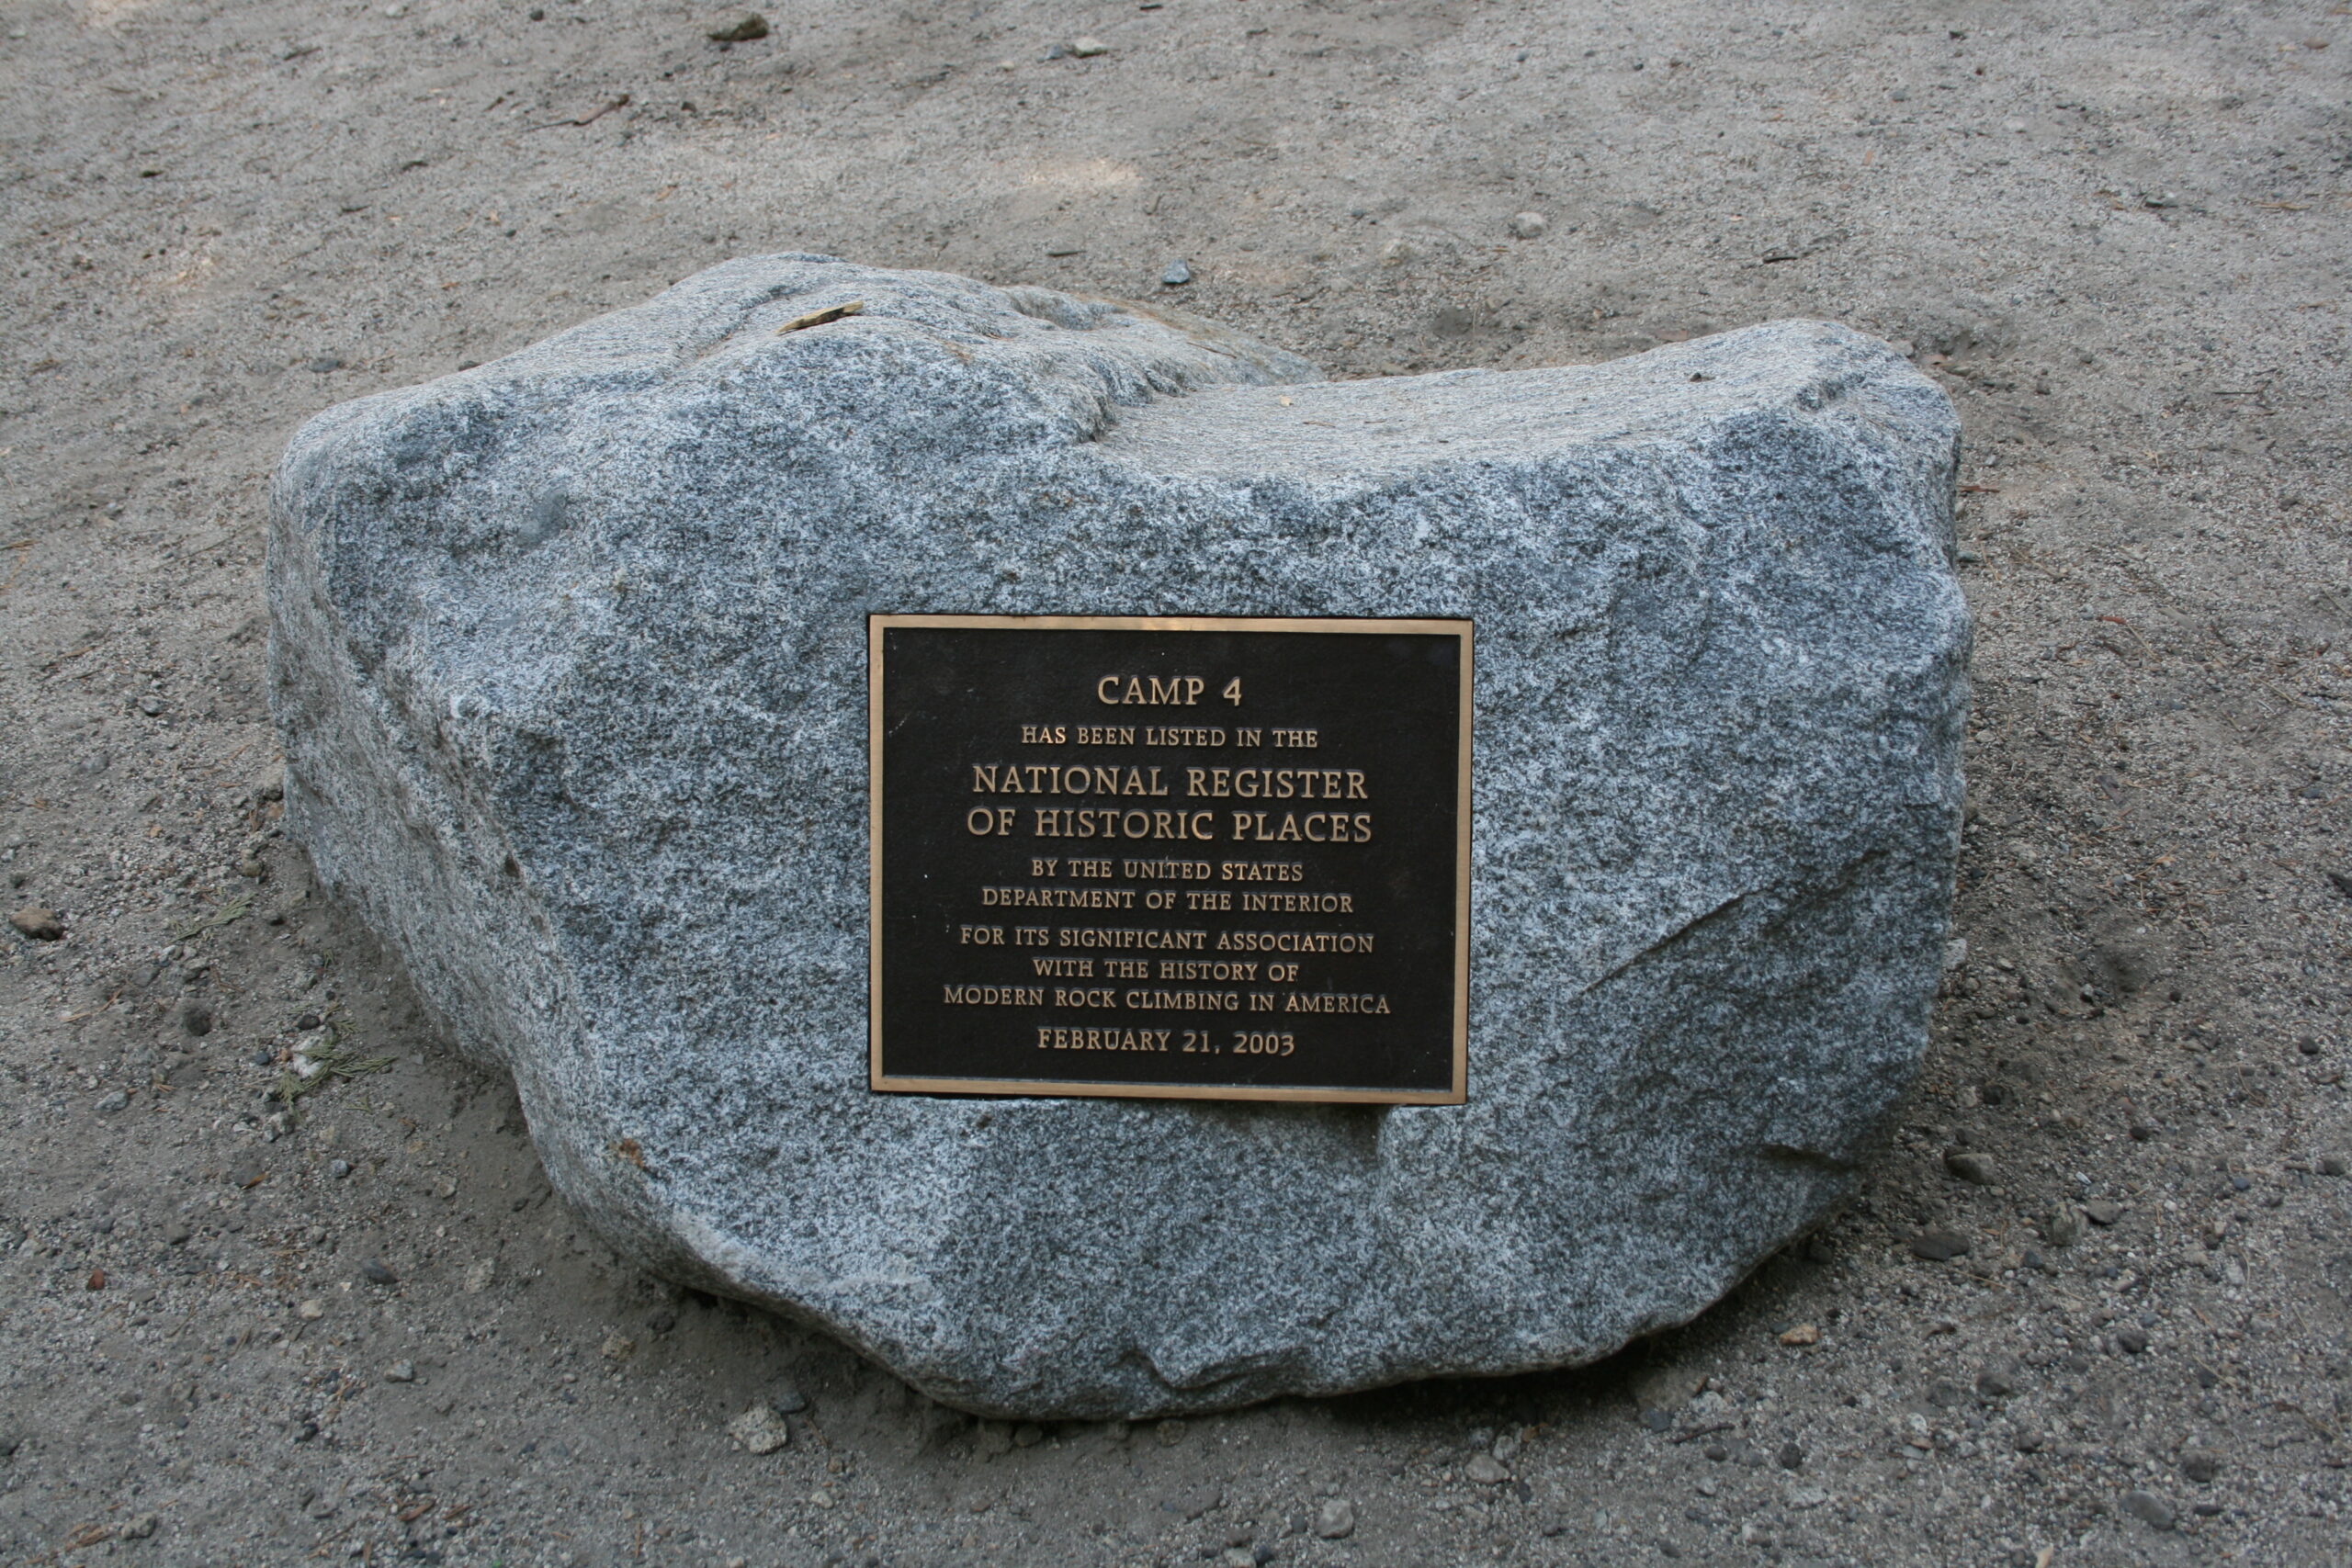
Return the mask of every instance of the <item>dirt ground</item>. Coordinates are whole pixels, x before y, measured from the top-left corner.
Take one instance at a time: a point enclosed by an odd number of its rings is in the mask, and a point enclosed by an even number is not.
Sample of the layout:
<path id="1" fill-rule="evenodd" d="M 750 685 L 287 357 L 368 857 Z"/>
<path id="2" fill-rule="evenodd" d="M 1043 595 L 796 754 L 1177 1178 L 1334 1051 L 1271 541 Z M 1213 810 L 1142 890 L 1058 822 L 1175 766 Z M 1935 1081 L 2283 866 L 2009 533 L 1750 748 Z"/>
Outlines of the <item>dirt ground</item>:
<path id="1" fill-rule="evenodd" d="M 54 910 L 62 940 L 0 930 L 0 1549 L 6 1562 L 899 1564 L 2268 1563 L 2352 1561 L 2352 1121 L 2346 1105 L 2352 627 L 2345 337 L 2352 203 L 2352 24 L 2342 3 L 1219 0 L 888 6 L 769 0 L 770 36 L 724 47 L 705 36 L 743 13 L 657 0 L 14 1 L 1 8 L 0 850 L 7 908 Z M 973 1424 L 812 1334 L 646 1277 L 587 1237 L 543 1182 L 509 1091 L 435 1039 L 394 968 L 310 888 L 301 852 L 277 836 L 260 590 L 266 476 L 296 423 L 332 402 L 485 360 L 731 254 L 798 249 L 1183 305 L 1317 358 L 1337 377 L 1593 360 L 1780 316 L 1835 317 L 1902 343 L 1956 398 L 1969 432 L 1961 562 L 1981 632 L 1955 967 L 1924 1075 L 1850 1209 L 1690 1326 L 1589 1371 L 1297 1403 L 1148 1428 Z M 286 1048 L 324 1019 L 353 1076 L 289 1080 Z M 789 1445 L 755 1456 L 726 1427 L 759 1401 L 788 1409 Z"/>

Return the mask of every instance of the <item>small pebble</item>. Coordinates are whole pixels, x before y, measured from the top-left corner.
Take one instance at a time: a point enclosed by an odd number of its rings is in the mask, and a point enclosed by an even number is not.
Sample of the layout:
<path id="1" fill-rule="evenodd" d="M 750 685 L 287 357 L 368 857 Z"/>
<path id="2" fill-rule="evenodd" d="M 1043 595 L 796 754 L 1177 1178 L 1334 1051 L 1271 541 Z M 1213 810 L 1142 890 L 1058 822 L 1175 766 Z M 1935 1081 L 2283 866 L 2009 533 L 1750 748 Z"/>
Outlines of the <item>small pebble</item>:
<path id="1" fill-rule="evenodd" d="M 2115 1331 L 2114 1339 L 2117 1346 L 2126 1353 L 2136 1356 L 2144 1352 L 2149 1347 L 2150 1337 L 2144 1330 L 2136 1325 L 2128 1325 Z"/>
<path id="2" fill-rule="evenodd" d="M 2123 1211 L 2121 1205 L 2112 1201 L 2105 1200 L 2094 1200 L 2083 1205 L 2082 1213 L 2092 1224 L 2104 1227 L 2111 1226 L 2119 1222 Z"/>
<path id="3" fill-rule="evenodd" d="M 756 1403 L 729 1423 L 729 1435 L 752 1455 L 767 1455 L 788 1446 L 790 1439 L 789 1427 L 783 1415 L 767 1403 Z"/>
<path id="4" fill-rule="evenodd" d="M 1794 1326 L 1779 1335 L 1779 1341 L 1782 1346 L 1796 1347 L 1810 1347 L 1818 1345 L 1823 1337 L 1817 1325 L 1806 1324 Z"/>
<path id="5" fill-rule="evenodd" d="M 1466 1466 L 1465 1472 L 1470 1480 L 1480 1484 L 1498 1484 L 1510 1478 L 1509 1469 L 1490 1454 L 1480 1453 L 1473 1456 Z"/>
<path id="6" fill-rule="evenodd" d="M 127 1091 L 117 1089 L 99 1098 L 96 1104 L 96 1110 L 102 1114 L 111 1114 L 127 1109 L 130 1103 L 130 1097 Z"/>
<path id="7" fill-rule="evenodd" d="M 359 1268 L 360 1276 L 370 1284 L 387 1287 L 398 1284 L 398 1276 L 390 1268 L 379 1259 L 370 1258 L 362 1262 Z"/>
<path id="8" fill-rule="evenodd" d="M 606 1336 L 600 1347 L 600 1353 L 605 1359 L 616 1362 L 626 1362 L 637 1352 L 636 1341 L 617 1334 Z"/>
<path id="9" fill-rule="evenodd" d="M 2120 1504 L 2122 1511 L 2160 1532 L 2172 1530 L 2176 1524 L 2176 1515 L 2172 1506 L 2154 1494 L 2143 1490 L 2135 1490 L 2126 1494 Z"/>
<path id="10" fill-rule="evenodd" d="M 304 1322 L 319 1321 L 325 1315 L 325 1305 L 323 1300 L 317 1298 L 310 1298 L 301 1301 L 296 1307 L 296 1315 Z"/>
<path id="11" fill-rule="evenodd" d="M 713 41 L 728 44 L 753 41 L 769 36 L 771 27 L 763 15 L 752 11 L 734 22 L 709 31 L 707 36 Z"/>
<path id="12" fill-rule="evenodd" d="M 1956 1179 L 1975 1185 L 1992 1185 L 1996 1179 L 1992 1162 L 1983 1154 L 1956 1148 L 1946 1152 L 1942 1159 L 1946 1170 Z"/>
<path id="13" fill-rule="evenodd" d="M 1530 240 L 1541 237 L 1548 231 L 1548 221 L 1542 214 L 1532 211 L 1522 211 L 1510 218 L 1508 227 L 1512 237 L 1522 240 Z"/>
<path id="14" fill-rule="evenodd" d="M 1069 54 L 1078 58 L 1091 58 L 1109 53 L 1109 46 L 1091 37 L 1080 37 L 1071 40 L 1067 47 Z"/>
<path id="15" fill-rule="evenodd" d="M 1971 1248 L 1968 1241 L 1951 1231 L 1931 1227 L 1910 1239 L 1909 1247 L 1915 1256 L 1928 1261 L 1946 1261 L 1966 1256 Z"/>
<path id="16" fill-rule="evenodd" d="M 183 1004 L 179 1012 L 179 1022 L 185 1032 L 193 1037 L 202 1037 L 210 1033 L 214 1026 L 214 1015 L 209 1007 L 198 1001 L 191 1000 Z"/>
<path id="17" fill-rule="evenodd" d="M 2218 1476 L 2222 1467 L 2221 1458 L 2209 1450 L 2192 1450 L 2183 1454 L 2180 1466 L 2182 1472 L 2188 1480 L 2200 1484 L 2211 1483 Z"/>
<path id="18" fill-rule="evenodd" d="M 392 1363 L 383 1373 L 386 1382 L 397 1383 L 413 1383 L 416 1380 L 416 1368 L 412 1360 L 403 1359 Z"/>
<path id="19" fill-rule="evenodd" d="M 1167 287 L 1182 287 L 1193 282 L 1193 274 L 1186 261 L 1180 259 L 1170 264 L 1160 276 L 1160 282 Z"/>
<path id="20" fill-rule="evenodd" d="M 2341 1156 L 2324 1156 L 2316 1162 L 2319 1174 L 2334 1177 L 2340 1177 L 2346 1174 L 2348 1162 Z"/>
<path id="21" fill-rule="evenodd" d="M 1356 1528 L 1356 1514 L 1352 1503 L 1347 1499 L 1334 1498 L 1326 1500 L 1320 1505 L 1314 1524 L 1314 1533 L 1322 1540 L 1340 1540 L 1350 1537 Z"/>
<path id="22" fill-rule="evenodd" d="M 55 911 L 42 906 L 29 906 L 14 911 L 9 918 L 10 924 L 20 934 L 33 941 L 60 941 L 65 932 L 61 918 Z"/>
<path id="23" fill-rule="evenodd" d="M 1793 1441 L 1784 1443 L 1777 1452 L 1776 1459 L 1781 1468 L 1792 1472 L 1801 1469 L 1805 1461 L 1803 1450 Z"/>
<path id="24" fill-rule="evenodd" d="M 337 1158 L 330 1161 L 327 1168 L 331 1176 L 339 1179 L 350 1176 L 353 1168 L 350 1163 L 341 1158 Z"/>

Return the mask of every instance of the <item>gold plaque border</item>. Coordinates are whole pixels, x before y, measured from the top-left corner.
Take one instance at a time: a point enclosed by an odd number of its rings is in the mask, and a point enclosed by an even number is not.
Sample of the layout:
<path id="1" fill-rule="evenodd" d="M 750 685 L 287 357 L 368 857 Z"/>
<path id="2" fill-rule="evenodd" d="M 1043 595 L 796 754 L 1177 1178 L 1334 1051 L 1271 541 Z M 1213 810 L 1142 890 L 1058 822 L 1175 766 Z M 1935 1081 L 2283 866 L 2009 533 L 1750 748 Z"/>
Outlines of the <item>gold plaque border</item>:
<path id="1" fill-rule="evenodd" d="M 869 1090 L 877 1092 L 1012 1097 L 1171 1099 L 1209 1100 L 1451 1105 L 1466 1104 L 1469 976 L 1474 621 L 1456 618 L 1160 616 L 870 614 L 868 619 L 869 867 Z M 1452 1087 L 1445 1091 L 1395 1091 L 1338 1089 L 1130 1084 L 1061 1079 L 960 1078 L 891 1077 L 882 1071 L 882 750 L 883 631 L 897 626 L 1047 630 L 1074 629 L 1454 636 L 1460 644 L 1454 979 Z"/>

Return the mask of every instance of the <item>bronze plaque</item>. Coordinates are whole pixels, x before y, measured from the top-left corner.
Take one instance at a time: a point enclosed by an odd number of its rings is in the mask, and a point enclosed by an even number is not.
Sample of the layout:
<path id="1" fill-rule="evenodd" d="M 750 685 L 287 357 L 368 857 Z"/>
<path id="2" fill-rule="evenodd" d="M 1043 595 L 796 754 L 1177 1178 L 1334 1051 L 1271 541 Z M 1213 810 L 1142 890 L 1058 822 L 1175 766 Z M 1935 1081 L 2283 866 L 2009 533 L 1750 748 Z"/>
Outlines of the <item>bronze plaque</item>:
<path id="1" fill-rule="evenodd" d="M 1465 1097 L 1472 629 L 1469 621 L 874 615 L 869 620 L 871 876 L 870 1085 L 880 1091 L 1462 1104 Z"/>

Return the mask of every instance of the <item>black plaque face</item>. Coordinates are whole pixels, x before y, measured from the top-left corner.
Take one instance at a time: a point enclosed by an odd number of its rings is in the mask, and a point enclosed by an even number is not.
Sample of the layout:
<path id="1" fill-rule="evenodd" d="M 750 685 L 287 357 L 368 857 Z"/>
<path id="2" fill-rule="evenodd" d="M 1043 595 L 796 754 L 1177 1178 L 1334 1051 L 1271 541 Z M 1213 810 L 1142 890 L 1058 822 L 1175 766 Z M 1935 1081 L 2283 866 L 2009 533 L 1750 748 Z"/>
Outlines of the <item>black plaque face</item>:
<path id="1" fill-rule="evenodd" d="M 871 1086 L 880 1091 L 1462 1104 L 1465 1097 L 1472 625 L 1466 621 L 875 615 L 870 618 Z"/>

